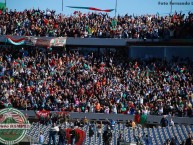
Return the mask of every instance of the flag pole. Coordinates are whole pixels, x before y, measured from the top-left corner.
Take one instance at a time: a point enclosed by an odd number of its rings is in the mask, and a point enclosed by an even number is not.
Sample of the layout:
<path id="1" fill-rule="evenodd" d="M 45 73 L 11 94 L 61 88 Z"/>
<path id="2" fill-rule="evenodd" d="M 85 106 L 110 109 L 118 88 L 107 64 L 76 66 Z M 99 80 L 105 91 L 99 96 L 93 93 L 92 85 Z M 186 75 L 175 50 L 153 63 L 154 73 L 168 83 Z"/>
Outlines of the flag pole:
<path id="1" fill-rule="evenodd" d="M 170 12 L 172 16 L 172 6 L 173 8 L 172 0 L 171 0 L 170 5 L 171 5 L 171 9 Z"/>
<path id="2" fill-rule="evenodd" d="M 63 10 L 63 0 L 62 1 L 62 12 Z"/>
<path id="3" fill-rule="evenodd" d="M 116 0 L 115 7 L 115 18 L 117 14 L 117 0 Z"/>

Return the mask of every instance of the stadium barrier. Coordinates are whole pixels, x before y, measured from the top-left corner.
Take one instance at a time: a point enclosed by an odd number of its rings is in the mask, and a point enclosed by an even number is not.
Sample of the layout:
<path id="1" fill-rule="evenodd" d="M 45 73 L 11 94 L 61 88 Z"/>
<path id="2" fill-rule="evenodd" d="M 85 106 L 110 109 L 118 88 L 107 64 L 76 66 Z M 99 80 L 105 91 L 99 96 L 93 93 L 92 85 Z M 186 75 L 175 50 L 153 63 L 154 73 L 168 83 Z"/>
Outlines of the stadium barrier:
<path id="1" fill-rule="evenodd" d="M 73 120 L 77 119 L 81 119 L 85 117 L 86 116 L 89 120 L 94 121 L 105 121 L 107 119 L 112 119 L 117 121 L 118 122 L 124 123 L 128 121 L 128 120 L 132 120 L 134 119 L 134 115 L 120 114 L 113 114 L 95 113 L 88 113 L 74 112 L 70 112 L 70 119 L 74 119 Z M 193 125 L 193 118 L 187 117 L 176 117 L 167 116 L 168 120 L 170 121 L 171 117 L 175 124 L 183 125 L 184 124 L 190 125 Z M 147 123 L 150 124 L 156 125 L 160 124 L 160 122 L 163 116 L 149 115 L 147 117 Z M 24 114 L 28 114 L 27 115 L 30 119 L 34 119 L 36 118 L 36 114 L 35 111 L 30 110 L 30 111 L 21 110 Z M 54 114 L 58 111 L 51 111 L 52 114 Z"/>

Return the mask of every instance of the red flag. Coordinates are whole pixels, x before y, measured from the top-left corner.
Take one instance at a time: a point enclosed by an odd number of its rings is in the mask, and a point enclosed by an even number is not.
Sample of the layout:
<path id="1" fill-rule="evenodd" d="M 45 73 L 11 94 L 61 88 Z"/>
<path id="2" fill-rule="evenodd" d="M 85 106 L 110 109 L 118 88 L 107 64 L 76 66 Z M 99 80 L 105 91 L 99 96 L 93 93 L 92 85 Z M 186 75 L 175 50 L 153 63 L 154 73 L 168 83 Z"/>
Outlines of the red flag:
<path id="1" fill-rule="evenodd" d="M 41 111 L 37 111 L 36 114 L 39 119 L 41 116 L 45 118 L 46 117 L 50 114 L 50 111 L 43 110 Z"/>
<path id="2" fill-rule="evenodd" d="M 49 22 L 49 20 L 48 19 L 44 19 L 44 22 L 47 26 Z"/>
<path id="3" fill-rule="evenodd" d="M 70 8 L 83 9 L 91 10 L 98 11 L 107 12 L 111 12 L 115 9 L 107 9 L 103 10 L 98 8 L 90 7 L 82 7 L 70 6 L 66 6 Z"/>
<path id="4" fill-rule="evenodd" d="M 55 23 L 54 26 L 54 28 L 58 28 L 58 23 Z"/>
<path id="5" fill-rule="evenodd" d="M 74 14 L 75 16 L 78 12 L 79 11 L 74 11 L 73 15 Z"/>

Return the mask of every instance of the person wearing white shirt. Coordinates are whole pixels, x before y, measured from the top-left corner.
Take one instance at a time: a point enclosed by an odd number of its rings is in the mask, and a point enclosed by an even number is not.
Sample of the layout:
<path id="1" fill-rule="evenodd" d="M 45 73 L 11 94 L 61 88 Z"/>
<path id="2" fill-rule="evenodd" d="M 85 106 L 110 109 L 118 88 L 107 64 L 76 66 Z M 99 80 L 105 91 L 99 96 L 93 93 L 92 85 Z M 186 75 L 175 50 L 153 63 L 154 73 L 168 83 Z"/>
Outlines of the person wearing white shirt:
<path id="1" fill-rule="evenodd" d="M 50 130 L 49 137 L 49 143 L 50 145 L 52 140 L 53 142 L 53 144 L 56 145 L 56 137 L 59 131 L 59 127 L 57 126 L 56 125 L 54 122 Z"/>
<path id="2" fill-rule="evenodd" d="M 171 117 L 170 124 L 172 126 L 174 126 L 174 122 Z"/>

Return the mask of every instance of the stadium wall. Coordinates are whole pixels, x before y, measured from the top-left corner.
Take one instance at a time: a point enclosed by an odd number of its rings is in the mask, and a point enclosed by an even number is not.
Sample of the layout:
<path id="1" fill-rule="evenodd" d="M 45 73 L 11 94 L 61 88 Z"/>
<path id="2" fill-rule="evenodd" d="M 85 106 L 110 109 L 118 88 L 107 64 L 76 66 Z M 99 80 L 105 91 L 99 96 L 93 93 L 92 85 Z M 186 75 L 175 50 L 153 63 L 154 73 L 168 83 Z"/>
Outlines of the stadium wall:
<path id="1" fill-rule="evenodd" d="M 170 60 L 173 56 L 183 57 L 188 57 L 192 59 L 193 59 L 193 46 L 131 46 L 129 49 L 129 57 L 134 58 L 147 58 L 152 57 L 165 58 Z"/>
<path id="2" fill-rule="evenodd" d="M 134 116 L 135 115 L 119 114 L 113 114 L 95 113 L 88 113 L 74 112 L 70 112 L 70 118 L 73 119 L 81 119 L 85 117 L 86 116 L 89 120 L 98 121 L 105 121 L 106 119 L 110 119 L 117 120 L 119 122 L 124 122 L 124 123 L 129 120 L 133 120 Z M 169 121 L 172 117 L 172 119 L 175 123 L 176 124 L 182 125 L 183 124 L 193 125 L 193 118 L 185 117 L 174 117 L 168 116 Z M 150 124 L 154 124 L 156 125 L 160 123 L 161 119 L 164 116 L 148 115 L 147 119 L 147 123 Z M 36 118 L 36 115 L 34 111 L 22 111 L 23 113 L 28 115 L 29 118 Z M 55 111 L 50 112 L 53 114 L 54 114 L 57 112 Z"/>

